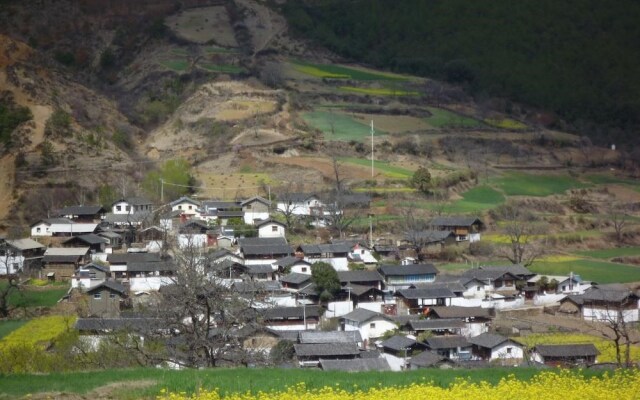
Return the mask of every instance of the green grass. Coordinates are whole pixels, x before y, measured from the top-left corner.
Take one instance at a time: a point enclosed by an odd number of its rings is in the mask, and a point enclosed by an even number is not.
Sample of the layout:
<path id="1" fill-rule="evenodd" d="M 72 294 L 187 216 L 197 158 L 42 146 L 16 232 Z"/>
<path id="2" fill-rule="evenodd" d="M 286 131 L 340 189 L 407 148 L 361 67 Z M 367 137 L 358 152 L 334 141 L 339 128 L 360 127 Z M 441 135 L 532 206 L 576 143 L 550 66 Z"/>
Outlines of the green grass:
<path id="1" fill-rule="evenodd" d="M 185 71 L 188 67 L 188 62 L 185 60 L 178 59 L 175 59 L 171 60 L 161 61 L 160 64 L 166 68 L 179 72 Z"/>
<path id="2" fill-rule="evenodd" d="M 12 292 L 9 297 L 9 304 L 15 307 L 52 307 L 67 293 L 68 289 L 67 287 L 57 287 L 50 289 L 42 289 L 36 290 L 32 289 L 28 289 Z"/>
<path id="3" fill-rule="evenodd" d="M 385 175 L 392 178 L 406 179 L 411 177 L 413 175 L 413 171 L 405 169 L 400 167 L 394 166 L 384 161 L 374 161 L 374 172 L 379 173 L 381 172 Z M 343 162 L 359 165 L 371 168 L 371 160 L 361 158 L 349 157 L 339 157 L 338 159 Z"/>
<path id="4" fill-rule="evenodd" d="M 602 284 L 609 283 L 620 283 L 640 281 L 640 267 L 625 264 L 613 263 L 604 261 L 581 259 L 576 260 L 555 262 L 543 261 L 535 262 L 529 269 L 535 273 L 549 275 L 568 275 L 572 272 L 581 276 L 584 280 L 597 282 Z"/>
<path id="5" fill-rule="evenodd" d="M 452 112 L 444 109 L 433 107 L 426 107 L 432 115 L 424 119 L 430 124 L 430 125 L 437 128 L 458 127 L 480 127 L 485 126 L 481 121 Z"/>
<path id="6" fill-rule="evenodd" d="M 210 47 L 205 48 L 205 52 L 209 54 L 230 54 L 239 53 L 239 50 L 234 48 L 223 48 L 214 46 L 210 46 Z"/>
<path id="7" fill-rule="evenodd" d="M 640 247 L 626 247 L 622 248 L 616 248 L 596 250 L 578 251 L 575 253 L 590 258 L 603 259 L 605 260 L 617 257 L 640 256 Z"/>
<path id="8" fill-rule="evenodd" d="M 348 79 L 364 81 L 373 81 L 386 80 L 403 81 L 408 79 L 394 74 L 390 74 L 382 72 L 371 72 L 337 65 L 317 64 L 310 63 L 299 61 L 294 61 L 292 64 L 297 71 L 319 78 Z"/>
<path id="9" fill-rule="evenodd" d="M 561 194 L 570 189 L 582 188 L 590 185 L 578 181 L 576 178 L 567 175 L 551 174 L 544 175 L 538 174 L 530 174 L 518 172 L 509 172 L 500 177 L 493 180 L 496 186 L 500 188 L 507 196 L 547 196 L 555 194 Z"/>
<path id="10" fill-rule="evenodd" d="M 202 68 L 209 71 L 233 74 L 237 74 L 241 73 L 246 72 L 246 69 L 233 65 L 224 65 L 214 64 L 202 63 L 204 64 L 199 64 Z"/>
<path id="11" fill-rule="evenodd" d="M 412 91 L 408 91 L 392 88 L 366 88 L 350 86 L 342 86 L 338 88 L 343 91 L 349 92 L 369 95 L 376 96 L 417 96 L 419 92 Z"/>
<path id="12" fill-rule="evenodd" d="M 339 113 L 333 113 L 321 111 L 303 113 L 303 118 L 308 125 L 323 132 L 325 140 L 330 141 L 352 141 L 350 140 L 362 141 L 370 138 L 370 128 L 368 125 L 361 123 L 346 115 Z M 384 135 L 387 133 L 376 129 L 374 135 Z M 333 124 L 333 134 L 332 131 L 332 122 Z"/>
<path id="13" fill-rule="evenodd" d="M 507 118 L 502 119 L 485 119 L 484 122 L 489 125 L 500 129 L 511 130 L 522 130 L 527 128 L 527 125 L 515 120 Z"/>
<path id="14" fill-rule="evenodd" d="M 134 389 L 124 387 L 115 393 L 115 397 L 123 399 L 156 398 L 162 388 L 172 392 L 194 393 L 198 388 L 209 389 L 217 388 L 223 396 L 236 393 L 282 390 L 287 386 L 292 386 L 303 381 L 308 389 L 319 389 L 323 387 L 338 385 L 348 391 L 381 386 L 407 386 L 413 383 L 427 381 L 442 387 L 448 387 L 457 379 L 463 378 L 471 382 L 485 381 L 491 384 L 496 384 L 503 378 L 512 375 L 521 380 L 529 380 L 541 371 L 533 368 L 494 368 L 447 370 L 429 369 L 413 371 L 395 372 L 361 372 L 347 373 L 336 371 L 327 371 L 296 369 L 211 369 L 196 370 L 192 369 L 178 371 L 149 368 L 98 371 L 94 372 L 59 373 L 39 375 L 22 375 L 0 376 L 0 393 L 10 396 L 19 397 L 42 392 L 59 392 L 85 394 L 101 386 L 109 384 L 116 388 L 115 382 L 140 381 L 154 381 L 148 388 Z M 576 369 L 576 373 L 586 376 L 601 376 L 603 372 Z"/>
<path id="15" fill-rule="evenodd" d="M 488 186 L 482 185 L 484 186 L 477 186 L 462 194 L 463 199 L 456 201 L 448 206 L 446 207 L 448 212 L 453 213 L 471 213 L 484 211 L 495 207 L 505 201 L 505 198 L 503 194 Z"/>
<path id="16" fill-rule="evenodd" d="M 608 174 L 595 174 L 591 175 L 586 175 L 586 180 L 594 184 L 620 184 L 629 186 L 636 191 L 640 191 L 640 180 L 636 179 L 619 177 Z"/>
<path id="17" fill-rule="evenodd" d="M 28 322 L 25 320 L 8 320 L 6 321 L 0 321 L 0 339 L 1 339 L 13 331 L 19 328 Z"/>

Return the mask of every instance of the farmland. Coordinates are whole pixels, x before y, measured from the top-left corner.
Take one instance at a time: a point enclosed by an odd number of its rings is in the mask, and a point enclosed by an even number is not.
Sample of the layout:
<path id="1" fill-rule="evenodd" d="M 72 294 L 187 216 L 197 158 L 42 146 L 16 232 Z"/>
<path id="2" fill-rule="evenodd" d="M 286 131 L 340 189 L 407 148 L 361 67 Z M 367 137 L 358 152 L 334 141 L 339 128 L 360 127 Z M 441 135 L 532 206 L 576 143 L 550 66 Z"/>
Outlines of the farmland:
<path id="1" fill-rule="evenodd" d="M 314 111 L 303 114 L 303 117 L 307 124 L 316 129 L 320 130 L 323 134 L 325 140 L 332 141 L 363 141 L 371 137 L 371 127 L 355 120 L 345 114 L 322 111 Z M 373 134 L 377 136 L 386 135 L 386 132 L 376 129 Z"/>
<path id="2" fill-rule="evenodd" d="M 533 196 L 540 197 L 563 193 L 570 189 L 589 187 L 589 185 L 578 181 L 577 179 L 568 175 L 560 174 L 530 174 L 518 172 L 509 172 L 495 179 L 493 183 L 503 191 L 505 195 L 512 196 Z"/>
<path id="3" fill-rule="evenodd" d="M 375 71 L 370 71 L 360 68 L 353 68 L 339 65 L 317 64 L 300 61 L 294 61 L 292 64 L 294 69 L 309 76 L 317 78 L 340 79 L 349 79 L 363 81 L 402 81 L 408 79 L 399 75 Z"/>
<path id="4" fill-rule="evenodd" d="M 406 179 L 410 178 L 414 172 L 404 168 L 398 167 L 384 161 L 374 161 L 374 172 L 383 173 L 385 176 L 393 178 Z M 371 161 L 366 159 L 351 157 L 340 157 L 339 160 L 346 163 L 364 166 L 371 168 Z"/>
<path id="5" fill-rule="evenodd" d="M 607 260 L 617 257 L 640 256 L 640 247 L 622 247 L 618 248 L 614 248 L 598 250 L 578 251 L 575 253 L 586 257 Z"/>
<path id="6" fill-rule="evenodd" d="M 523 337 L 517 337 L 513 339 L 531 348 L 538 344 L 586 344 L 590 343 L 594 344 L 600 353 L 598 356 L 598 362 L 612 363 L 616 362 L 615 347 L 614 343 L 610 340 L 604 339 L 601 337 L 585 334 L 553 333 L 546 333 L 542 334 L 533 334 Z M 634 361 L 640 361 L 640 347 L 636 346 L 631 346 L 631 359 Z"/>
<path id="7" fill-rule="evenodd" d="M 530 267 L 531 271 L 541 274 L 550 275 L 563 275 L 567 276 L 572 273 L 580 275 L 583 279 L 603 284 L 608 283 L 640 281 L 640 267 L 632 265 L 623 264 L 587 259 L 576 259 L 569 261 L 560 261 L 556 262 L 550 261 L 537 261 Z"/>
<path id="8" fill-rule="evenodd" d="M 438 128 L 442 128 L 463 127 L 467 128 L 480 127 L 485 126 L 481 121 L 452 112 L 441 108 L 431 107 L 426 107 L 432 115 L 426 119 L 431 126 Z"/>

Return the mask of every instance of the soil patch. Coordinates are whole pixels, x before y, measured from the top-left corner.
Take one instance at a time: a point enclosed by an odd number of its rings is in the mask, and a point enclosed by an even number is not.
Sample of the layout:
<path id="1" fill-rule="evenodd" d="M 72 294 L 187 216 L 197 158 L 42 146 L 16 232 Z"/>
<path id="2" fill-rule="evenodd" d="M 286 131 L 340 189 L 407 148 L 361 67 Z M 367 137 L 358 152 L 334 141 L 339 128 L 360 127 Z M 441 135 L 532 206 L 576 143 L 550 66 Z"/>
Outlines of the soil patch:
<path id="1" fill-rule="evenodd" d="M 196 43 L 203 44 L 212 41 L 221 46 L 230 47 L 235 47 L 238 45 L 236 41 L 227 10 L 224 6 L 213 6 L 186 10 L 167 18 L 165 24 L 176 33 L 177 36 Z"/>

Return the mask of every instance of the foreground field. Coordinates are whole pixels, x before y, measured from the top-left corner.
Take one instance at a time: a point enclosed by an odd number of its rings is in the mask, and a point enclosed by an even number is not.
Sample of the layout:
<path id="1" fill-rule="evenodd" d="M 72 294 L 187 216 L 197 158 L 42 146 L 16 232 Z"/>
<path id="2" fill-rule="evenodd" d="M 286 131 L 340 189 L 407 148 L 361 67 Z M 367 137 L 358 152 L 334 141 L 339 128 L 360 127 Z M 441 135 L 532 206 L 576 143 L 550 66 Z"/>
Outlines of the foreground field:
<path id="1" fill-rule="evenodd" d="M 585 334 L 551 333 L 547 334 L 532 334 L 525 337 L 514 338 L 515 340 L 526 345 L 531 348 L 539 344 L 594 344 L 600 353 L 596 360 L 601 363 L 616 363 L 615 344 L 610 340 L 603 339 L 602 337 Z M 631 361 L 640 361 L 640 347 L 632 346 L 630 349 Z"/>
<path id="2" fill-rule="evenodd" d="M 65 398 L 59 393 L 85 395 L 85 398 L 96 398 L 95 393 L 108 394 L 108 398 L 130 399 L 149 398 L 171 398 L 169 393 L 175 393 L 174 398 L 185 398 L 193 393 L 216 390 L 220 396 L 230 396 L 241 393 L 252 397 L 264 392 L 265 397 L 272 393 L 282 393 L 288 387 L 299 388 L 300 381 L 305 383 L 304 391 L 286 398 L 304 398 L 306 391 L 321 391 L 328 387 L 337 388 L 347 397 L 364 390 L 395 390 L 399 387 L 429 383 L 435 388 L 447 388 L 464 378 L 467 386 L 481 384 L 487 388 L 499 384 L 504 379 L 509 379 L 518 386 L 537 382 L 540 371 L 532 368 L 507 369 L 498 367 L 472 370 L 426 370 L 397 372 L 362 372 L 354 373 L 293 369 L 214 369 L 194 370 L 134 369 L 106 370 L 98 372 L 59 373 L 40 375 L 22 375 L 0 376 L 0 393 L 10 397 L 20 397 L 38 393 L 47 393 L 52 398 Z M 574 383 L 590 383 L 589 379 L 598 379 L 594 383 L 613 379 L 638 391 L 637 384 L 638 376 L 617 373 L 615 377 L 603 378 L 603 372 L 586 370 L 568 373 L 555 377 Z M 394 399 L 402 397 L 388 393 L 387 398 Z M 421 396 L 412 397 L 402 396 L 406 398 L 433 398 Z M 495 398 L 516 398 L 503 395 Z M 155 397 L 164 390 L 162 396 Z M 106 387 L 111 389 L 106 393 Z"/>

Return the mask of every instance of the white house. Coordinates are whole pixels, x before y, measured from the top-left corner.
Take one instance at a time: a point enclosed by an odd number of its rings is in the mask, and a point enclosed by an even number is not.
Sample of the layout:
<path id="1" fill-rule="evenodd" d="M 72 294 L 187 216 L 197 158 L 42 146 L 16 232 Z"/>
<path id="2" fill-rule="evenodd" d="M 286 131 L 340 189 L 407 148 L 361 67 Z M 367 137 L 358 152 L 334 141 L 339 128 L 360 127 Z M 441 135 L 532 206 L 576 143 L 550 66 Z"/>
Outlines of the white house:
<path id="1" fill-rule="evenodd" d="M 278 199 L 276 207 L 282 213 L 284 213 L 301 216 L 321 216 L 326 214 L 325 210 L 326 206 L 315 194 L 299 193 L 285 193 Z"/>
<path id="2" fill-rule="evenodd" d="M 71 236 L 80 235 L 92 233 L 96 230 L 98 224 L 94 223 L 78 223 L 66 218 L 52 218 L 48 219 L 45 219 L 36 223 L 31 226 L 31 237 Z"/>
<path id="3" fill-rule="evenodd" d="M 134 214 L 140 212 L 149 212 L 153 211 L 152 202 L 144 198 L 140 197 L 131 197 L 127 198 L 121 199 L 112 204 L 112 213 L 115 214 L 125 215 L 128 214 Z"/>
<path id="4" fill-rule="evenodd" d="M 173 211 L 181 211 L 183 215 L 185 215 L 190 218 L 198 214 L 197 210 L 201 207 L 200 202 L 194 200 L 187 197 L 182 197 L 170 203 L 171 209 Z"/>
<path id="5" fill-rule="evenodd" d="M 42 260 L 46 247 L 38 242 L 28 238 L 23 239 L 0 241 L 0 275 L 16 274 L 22 271 L 32 263 Z"/>
<path id="6" fill-rule="evenodd" d="M 391 318 L 383 314 L 372 311 L 362 308 L 356 308 L 356 309 L 340 318 L 342 330 L 345 331 L 359 331 L 361 336 L 366 343 L 370 343 L 372 339 L 378 338 L 382 336 L 388 331 L 396 329 L 398 327 Z"/>
<path id="7" fill-rule="evenodd" d="M 345 244 L 304 244 L 298 247 L 298 251 L 304 253 L 304 260 L 312 264 L 316 262 L 324 262 L 332 265 L 336 271 L 349 271 L 347 254 L 350 250 L 349 246 Z"/>
<path id="8" fill-rule="evenodd" d="M 244 222 L 249 225 L 257 224 L 255 222 L 270 219 L 269 210 L 271 203 L 267 200 L 261 197 L 256 196 L 241 202 L 242 211 L 244 212 Z"/>
<path id="9" fill-rule="evenodd" d="M 524 346 L 516 341 L 497 334 L 488 333 L 484 333 L 477 336 L 467 339 L 472 345 L 472 353 L 474 359 L 491 361 L 501 361 L 508 364 L 518 363 L 524 359 Z"/>
<path id="10" fill-rule="evenodd" d="M 277 221 L 267 219 L 256 224 L 258 231 L 258 237 L 263 238 L 286 237 L 286 227 L 284 224 Z"/>
<path id="11" fill-rule="evenodd" d="M 296 273 L 300 274 L 311 275 L 311 264 L 304 260 L 294 256 L 289 256 L 276 260 L 274 263 L 278 270 L 282 272 L 288 271 L 291 273 Z"/>

